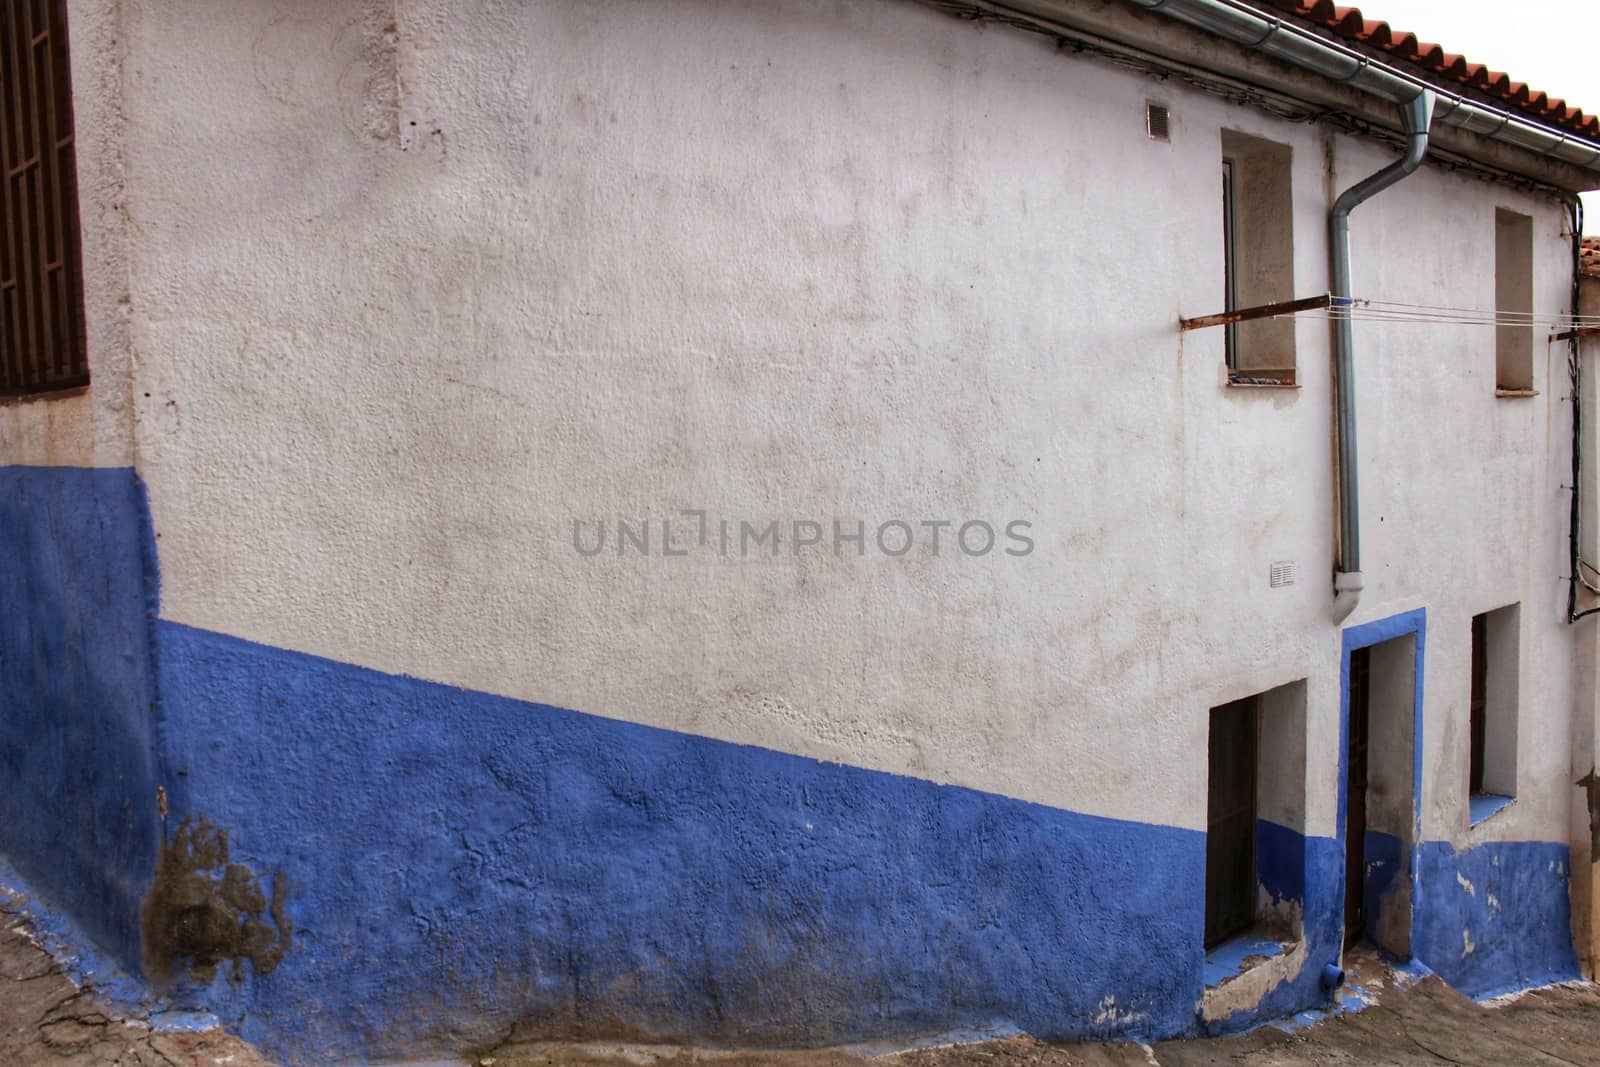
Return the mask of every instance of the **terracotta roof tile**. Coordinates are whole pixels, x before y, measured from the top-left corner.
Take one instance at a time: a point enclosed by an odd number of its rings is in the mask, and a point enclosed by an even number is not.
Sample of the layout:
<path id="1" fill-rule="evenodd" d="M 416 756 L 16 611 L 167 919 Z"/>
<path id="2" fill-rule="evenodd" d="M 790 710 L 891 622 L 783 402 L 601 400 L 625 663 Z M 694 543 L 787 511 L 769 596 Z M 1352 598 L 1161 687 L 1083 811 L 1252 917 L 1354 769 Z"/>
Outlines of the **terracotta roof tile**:
<path id="1" fill-rule="evenodd" d="M 1393 29 L 1384 21 L 1365 18 L 1360 8 L 1337 6 L 1330 0 L 1245 0 L 1253 6 L 1269 12 L 1287 14 L 1329 36 L 1353 41 L 1380 51 L 1406 64 L 1428 73 L 1434 82 L 1449 90 L 1460 88 L 1523 112 L 1538 121 L 1600 141 L 1600 115 L 1589 114 L 1543 92 L 1534 92 L 1524 83 L 1511 80 L 1510 76 L 1446 51 L 1440 45 L 1419 41 L 1415 34 Z"/>
<path id="2" fill-rule="evenodd" d="M 1586 276 L 1600 278 L 1600 237 L 1585 237 L 1581 246 L 1581 273 Z"/>

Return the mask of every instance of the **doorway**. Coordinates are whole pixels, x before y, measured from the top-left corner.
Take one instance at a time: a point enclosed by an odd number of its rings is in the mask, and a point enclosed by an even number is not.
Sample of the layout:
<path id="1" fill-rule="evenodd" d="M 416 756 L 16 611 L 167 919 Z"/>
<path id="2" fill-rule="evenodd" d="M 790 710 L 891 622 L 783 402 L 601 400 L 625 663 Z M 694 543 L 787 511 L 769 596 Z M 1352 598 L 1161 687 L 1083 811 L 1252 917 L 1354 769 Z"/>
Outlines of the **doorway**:
<path id="1" fill-rule="evenodd" d="M 1363 938 L 1396 958 L 1409 959 L 1420 767 L 1417 741 L 1421 719 L 1422 612 L 1415 613 L 1345 632 L 1345 743 L 1341 787 L 1344 803 L 1343 941 L 1346 947 Z"/>
<path id="2" fill-rule="evenodd" d="M 1348 688 L 1349 711 L 1347 762 L 1347 812 L 1345 846 L 1345 906 L 1344 945 L 1347 949 L 1362 935 L 1364 923 L 1364 902 L 1366 861 L 1367 803 L 1369 784 L 1368 743 L 1370 732 L 1370 683 L 1371 649 L 1364 647 L 1351 651 Z"/>
<path id="3" fill-rule="evenodd" d="M 1257 755 L 1259 728 L 1258 699 L 1251 697 L 1213 708 L 1210 713 L 1208 756 L 1209 769 L 1206 853 L 1205 947 L 1209 949 L 1250 927 L 1255 920 L 1256 882 Z"/>

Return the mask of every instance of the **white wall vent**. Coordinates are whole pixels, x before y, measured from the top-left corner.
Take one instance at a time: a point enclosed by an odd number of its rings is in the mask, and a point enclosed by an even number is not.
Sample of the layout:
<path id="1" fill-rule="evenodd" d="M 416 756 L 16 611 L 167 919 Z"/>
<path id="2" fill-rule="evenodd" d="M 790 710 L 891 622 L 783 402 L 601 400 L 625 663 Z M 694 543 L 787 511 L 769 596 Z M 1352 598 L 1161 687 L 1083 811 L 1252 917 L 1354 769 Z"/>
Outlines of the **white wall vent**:
<path id="1" fill-rule="evenodd" d="M 1291 561 L 1279 561 L 1271 563 L 1269 573 L 1269 588 L 1280 588 L 1294 585 L 1296 578 L 1296 564 Z"/>

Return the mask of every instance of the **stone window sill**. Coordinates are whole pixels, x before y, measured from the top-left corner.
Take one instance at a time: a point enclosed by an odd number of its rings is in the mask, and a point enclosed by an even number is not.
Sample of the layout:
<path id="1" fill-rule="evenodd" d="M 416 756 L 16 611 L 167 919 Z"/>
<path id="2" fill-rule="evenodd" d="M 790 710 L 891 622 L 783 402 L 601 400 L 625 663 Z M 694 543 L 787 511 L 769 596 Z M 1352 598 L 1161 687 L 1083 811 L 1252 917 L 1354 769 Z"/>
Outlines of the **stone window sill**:
<path id="1" fill-rule="evenodd" d="M 1200 1005 L 1201 1019 L 1208 1024 L 1237 1017 L 1257 1009 L 1270 991 L 1293 979 L 1307 965 L 1308 943 L 1274 924 L 1258 923 L 1255 927 L 1207 952 L 1203 967 L 1204 988 Z"/>
<path id="2" fill-rule="evenodd" d="M 1495 394 L 1496 398 L 1532 398 L 1540 395 L 1539 391 L 1532 389 L 1515 389 L 1497 388 Z"/>
<path id="3" fill-rule="evenodd" d="M 1514 797 L 1492 794 L 1477 794 L 1469 797 L 1469 828 L 1476 828 L 1514 803 Z"/>
<path id="4" fill-rule="evenodd" d="M 1279 383 L 1257 382 L 1236 382 L 1231 380 L 1226 383 L 1228 388 L 1232 389 L 1253 390 L 1297 390 L 1301 388 L 1300 384 L 1291 382 Z"/>
<path id="5" fill-rule="evenodd" d="M 1219 944 L 1206 953 L 1203 968 L 1204 983 L 1207 989 L 1219 987 L 1232 980 L 1291 952 L 1298 943 L 1298 938 L 1282 936 L 1257 926 Z"/>

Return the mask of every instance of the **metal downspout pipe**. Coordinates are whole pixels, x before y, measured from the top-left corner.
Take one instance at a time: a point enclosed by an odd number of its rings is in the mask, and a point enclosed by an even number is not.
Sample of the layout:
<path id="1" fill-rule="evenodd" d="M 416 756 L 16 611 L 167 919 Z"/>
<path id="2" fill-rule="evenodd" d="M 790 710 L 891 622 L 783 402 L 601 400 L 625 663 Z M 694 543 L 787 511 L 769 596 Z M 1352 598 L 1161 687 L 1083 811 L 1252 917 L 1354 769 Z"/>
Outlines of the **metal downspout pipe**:
<path id="1" fill-rule="evenodd" d="M 1435 95 L 1425 90 L 1401 106 L 1401 120 L 1407 143 L 1405 156 L 1353 186 L 1339 196 L 1329 216 L 1330 251 L 1332 263 L 1332 294 L 1335 306 L 1334 350 L 1337 438 L 1337 462 L 1339 537 L 1334 582 L 1333 621 L 1342 623 L 1358 605 L 1363 587 L 1360 551 L 1360 522 L 1353 356 L 1353 323 L 1347 314 L 1336 314 L 1341 308 L 1348 309 L 1352 295 L 1350 239 L 1350 214 L 1362 203 L 1418 170 L 1427 152 Z"/>

